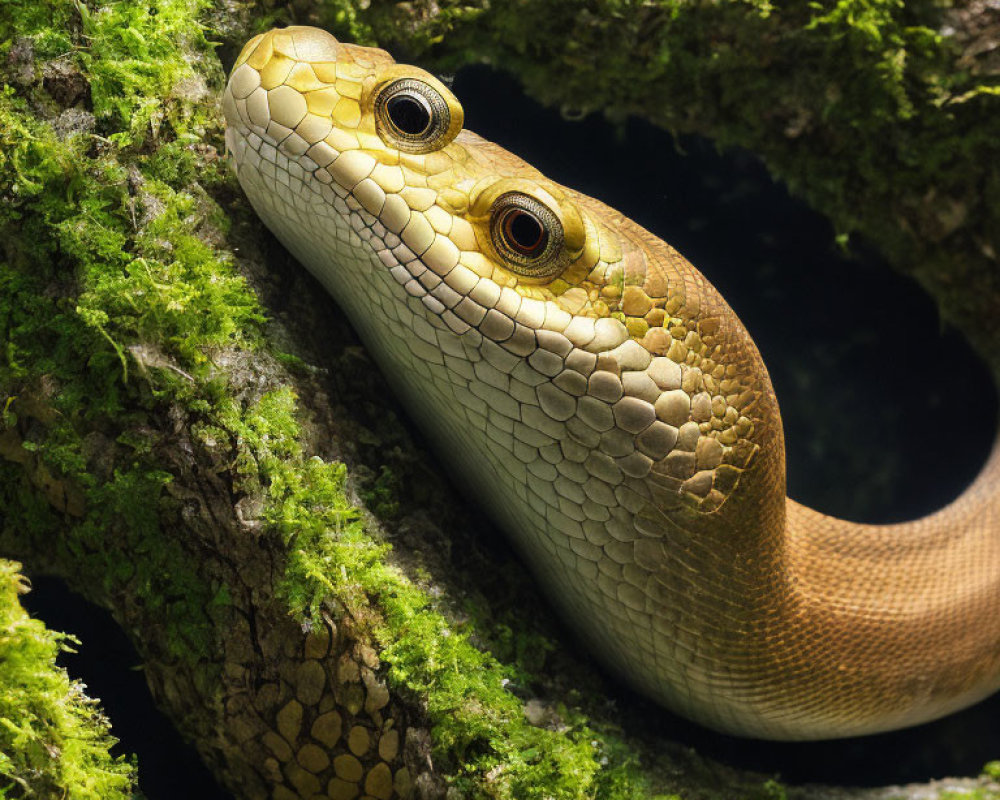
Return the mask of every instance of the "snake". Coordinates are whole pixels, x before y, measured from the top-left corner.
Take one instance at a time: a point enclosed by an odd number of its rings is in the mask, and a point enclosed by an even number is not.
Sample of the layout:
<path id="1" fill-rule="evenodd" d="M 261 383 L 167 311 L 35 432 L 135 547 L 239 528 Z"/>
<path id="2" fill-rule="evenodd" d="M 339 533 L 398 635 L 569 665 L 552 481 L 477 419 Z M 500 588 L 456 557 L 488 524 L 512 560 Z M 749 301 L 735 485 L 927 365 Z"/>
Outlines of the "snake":
<path id="1" fill-rule="evenodd" d="M 708 280 L 673 248 L 619 212 L 548 178 L 517 156 L 463 128 L 463 106 L 444 82 L 420 67 L 398 64 L 385 50 L 345 43 L 317 27 L 292 26 L 257 35 L 246 44 L 232 68 L 223 96 L 227 146 L 241 187 L 260 219 L 336 300 L 401 402 L 464 489 L 503 528 L 555 607 L 612 675 L 663 707 L 723 733 L 774 740 L 811 740 L 864 735 L 920 724 L 970 705 L 1000 688 L 1000 446 L 960 497 L 934 514 L 898 525 L 859 524 L 825 515 L 787 498 L 784 441 L 779 407 L 760 353 L 741 321 Z"/>

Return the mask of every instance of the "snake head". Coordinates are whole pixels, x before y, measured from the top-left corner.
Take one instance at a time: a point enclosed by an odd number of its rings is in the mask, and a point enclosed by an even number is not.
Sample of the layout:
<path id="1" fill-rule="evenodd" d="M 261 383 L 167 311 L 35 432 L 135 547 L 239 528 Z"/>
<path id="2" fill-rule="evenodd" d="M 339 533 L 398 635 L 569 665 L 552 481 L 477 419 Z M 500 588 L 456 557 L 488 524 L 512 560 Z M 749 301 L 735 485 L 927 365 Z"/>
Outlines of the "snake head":
<path id="1" fill-rule="evenodd" d="M 672 249 L 608 207 L 550 180 L 516 156 L 464 129 L 462 105 L 446 85 L 425 70 L 395 63 L 386 51 L 341 43 L 323 30 L 292 26 L 257 36 L 246 45 L 232 71 L 224 98 L 228 142 L 244 187 L 270 228 L 337 296 L 357 327 L 377 338 L 375 315 L 398 316 L 375 287 L 388 273 L 415 314 L 414 330 L 401 332 L 418 360 L 438 364 L 462 359 L 447 346 L 488 358 L 491 368 L 475 367 L 487 404 L 510 406 L 513 385 L 541 399 L 543 415 L 559 425 L 592 425 L 588 438 L 613 435 L 630 441 L 610 447 L 624 462 L 613 467 L 640 479 L 658 470 L 663 491 L 704 511 L 719 509 L 753 455 L 751 406 L 760 393 L 753 380 L 755 350 L 730 346 L 749 339 L 706 280 Z M 444 345 L 436 330 L 448 331 L 461 342 Z"/>
<path id="2" fill-rule="evenodd" d="M 440 80 L 418 67 L 396 64 L 386 51 L 341 43 L 324 31 L 307 27 L 292 27 L 263 34 L 248 42 L 235 64 L 223 103 L 230 131 L 248 130 L 248 138 L 231 135 L 229 145 L 241 164 L 249 141 L 271 143 L 318 179 L 344 192 L 411 250 L 404 262 L 417 259 L 443 278 L 457 266 L 463 284 L 484 279 L 506 293 L 507 305 L 524 298 L 556 302 L 549 315 L 557 317 L 556 307 L 587 320 L 609 319 L 596 342 L 579 342 L 595 352 L 626 340 L 628 334 L 620 307 L 625 274 L 621 239 L 586 213 L 572 194 L 513 155 L 462 128 L 464 117 L 460 102 Z M 638 247 L 633 249 L 631 284 L 641 279 L 646 263 Z M 529 318 L 546 310 L 528 302 Z"/>

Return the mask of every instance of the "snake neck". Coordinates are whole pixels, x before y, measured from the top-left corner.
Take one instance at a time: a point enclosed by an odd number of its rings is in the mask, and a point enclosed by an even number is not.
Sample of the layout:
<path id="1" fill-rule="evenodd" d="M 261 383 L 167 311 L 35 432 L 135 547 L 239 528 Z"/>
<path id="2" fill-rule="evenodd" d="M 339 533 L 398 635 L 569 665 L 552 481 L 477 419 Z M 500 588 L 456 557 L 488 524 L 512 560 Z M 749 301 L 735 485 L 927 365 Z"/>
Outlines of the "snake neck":
<path id="1" fill-rule="evenodd" d="M 925 518 L 898 525 L 864 525 L 827 516 L 786 498 L 784 442 L 779 409 L 763 360 L 744 326 L 713 287 L 669 248 L 633 224 L 623 220 L 622 228 L 645 252 L 650 288 L 664 282 L 686 297 L 687 324 L 697 328 L 702 320 L 720 320 L 714 347 L 752 397 L 741 411 L 753 424 L 746 441 L 753 450 L 733 490 L 718 507 L 707 510 L 696 505 L 657 501 L 660 530 L 678 567 L 698 571 L 698 594 L 712 599 L 692 602 L 680 624 L 701 630 L 700 656 L 727 665 L 725 678 L 717 677 L 692 699 L 671 697 L 670 703 L 684 711 L 686 702 L 714 728 L 778 739 L 829 738 L 873 733 L 918 724 L 964 707 L 996 691 L 1000 669 L 1000 511 L 1000 442 L 975 483 L 950 505 Z M 735 700 L 740 711 L 705 712 L 720 694 Z"/>
<path id="2" fill-rule="evenodd" d="M 664 353 L 681 362 L 681 391 L 687 395 L 691 418 L 680 429 L 697 427 L 695 450 L 695 479 L 711 472 L 711 490 L 691 485 L 692 479 L 670 484 L 671 464 L 654 469 L 653 486 L 657 488 L 649 508 L 639 514 L 657 515 L 661 524 L 695 533 L 702 542 L 711 542 L 710 557 L 721 565 L 746 572 L 747 586 L 771 583 L 774 574 L 784 571 L 787 554 L 785 546 L 785 447 L 780 411 L 766 367 L 755 343 L 735 312 L 708 280 L 674 249 L 626 217 L 616 219 L 617 231 L 641 253 L 644 268 L 643 291 L 648 297 L 664 296 L 673 317 L 664 326 L 671 336 L 667 346 L 647 332 L 641 343 L 654 354 Z M 614 213 L 590 198 L 577 198 L 581 204 L 603 214 Z M 716 442 L 722 445 L 721 463 L 699 456 L 707 450 L 713 450 Z"/>

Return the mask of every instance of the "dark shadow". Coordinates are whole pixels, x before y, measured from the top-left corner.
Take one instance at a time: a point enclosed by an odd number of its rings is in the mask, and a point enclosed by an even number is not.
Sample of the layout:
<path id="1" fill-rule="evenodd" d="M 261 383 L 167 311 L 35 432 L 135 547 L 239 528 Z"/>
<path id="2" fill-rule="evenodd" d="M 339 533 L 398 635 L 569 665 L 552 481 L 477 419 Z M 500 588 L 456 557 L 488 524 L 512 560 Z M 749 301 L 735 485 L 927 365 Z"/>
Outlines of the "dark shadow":
<path id="1" fill-rule="evenodd" d="M 125 634 L 108 611 L 90 603 L 68 589 L 61 580 L 45 577 L 32 577 L 32 590 L 21 600 L 31 615 L 43 620 L 49 628 L 75 635 L 82 643 L 75 653 L 65 653 L 58 660 L 72 678 L 84 682 L 88 696 L 98 698 L 112 725 L 112 734 L 120 740 L 114 751 L 115 755 L 134 753 L 138 758 L 140 788 L 147 800 L 231 800 L 231 795 L 220 788 L 193 748 L 183 740 L 170 722 L 154 704 L 140 665 L 141 661 Z"/>

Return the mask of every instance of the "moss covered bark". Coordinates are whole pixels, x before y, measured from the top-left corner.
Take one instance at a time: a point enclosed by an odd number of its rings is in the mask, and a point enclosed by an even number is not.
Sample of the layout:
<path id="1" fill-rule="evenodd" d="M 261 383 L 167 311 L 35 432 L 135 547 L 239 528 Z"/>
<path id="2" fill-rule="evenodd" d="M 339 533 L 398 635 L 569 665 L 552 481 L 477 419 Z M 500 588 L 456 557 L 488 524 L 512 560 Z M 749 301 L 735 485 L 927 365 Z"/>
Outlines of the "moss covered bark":
<path id="1" fill-rule="evenodd" d="M 599 696 L 599 682 L 532 623 L 533 589 L 509 562 L 490 566 L 497 553 L 446 543 L 479 521 L 463 515 L 396 417 L 384 386 L 326 299 L 259 231 L 221 160 L 220 67 L 210 40 L 230 51 L 276 16 L 269 8 L 184 0 L 102 4 L 24 0 L 0 8 L 0 343 L 0 550 L 56 573 L 112 612 L 136 642 L 155 696 L 237 797 L 444 796 L 519 798 L 784 797 L 780 784 L 706 763 L 668 742 L 638 741 Z M 966 118 L 995 100 L 943 35 L 905 15 L 936 12 L 873 2 L 783 13 L 759 4 L 524 3 L 517 8 L 378 3 L 340 3 L 296 8 L 299 21 L 329 21 L 339 33 L 434 54 L 443 63 L 500 57 L 546 98 L 580 110 L 586 102 L 623 113 L 653 108 L 657 120 L 752 147 L 851 231 L 893 230 L 883 245 L 896 262 L 936 276 L 932 253 L 988 238 L 996 173 L 972 181 L 968 162 L 989 155 L 996 116 Z M 968 206 L 960 224 L 938 240 L 906 228 L 896 210 L 874 222 L 859 208 L 881 209 L 897 184 L 875 169 L 899 163 L 870 148 L 901 124 L 926 129 L 935 74 L 952 95 L 935 130 L 954 146 L 955 125 L 977 123 L 960 163 L 904 179 L 899 196 L 916 197 L 931 178 Z M 846 55 L 864 67 L 881 104 L 870 128 L 858 121 L 861 99 L 810 117 L 817 77 L 796 88 L 785 83 L 790 59 L 814 59 L 817 72 Z M 782 114 L 750 113 L 788 94 L 788 105 L 805 115 L 796 131 Z M 986 278 L 983 291 L 948 307 L 974 313 L 996 288 Z M 624 50 L 643 57 L 650 74 L 632 75 Z M 774 46 L 767 64 L 750 42 L 761 35 Z M 918 154 L 938 140 L 916 137 L 908 145 Z M 968 269 L 981 270 L 991 256 L 983 247 Z M 988 778 L 959 785 L 991 792 Z M 832 796 L 820 790 L 793 790 L 788 796 Z M 569 65 L 570 82 L 545 78 Z M 863 158 L 844 136 L 864 137 Z M 989 320 L 979 341 L 996 342 Z M 571 17 L 579 46 L 564 34 Z"/>

